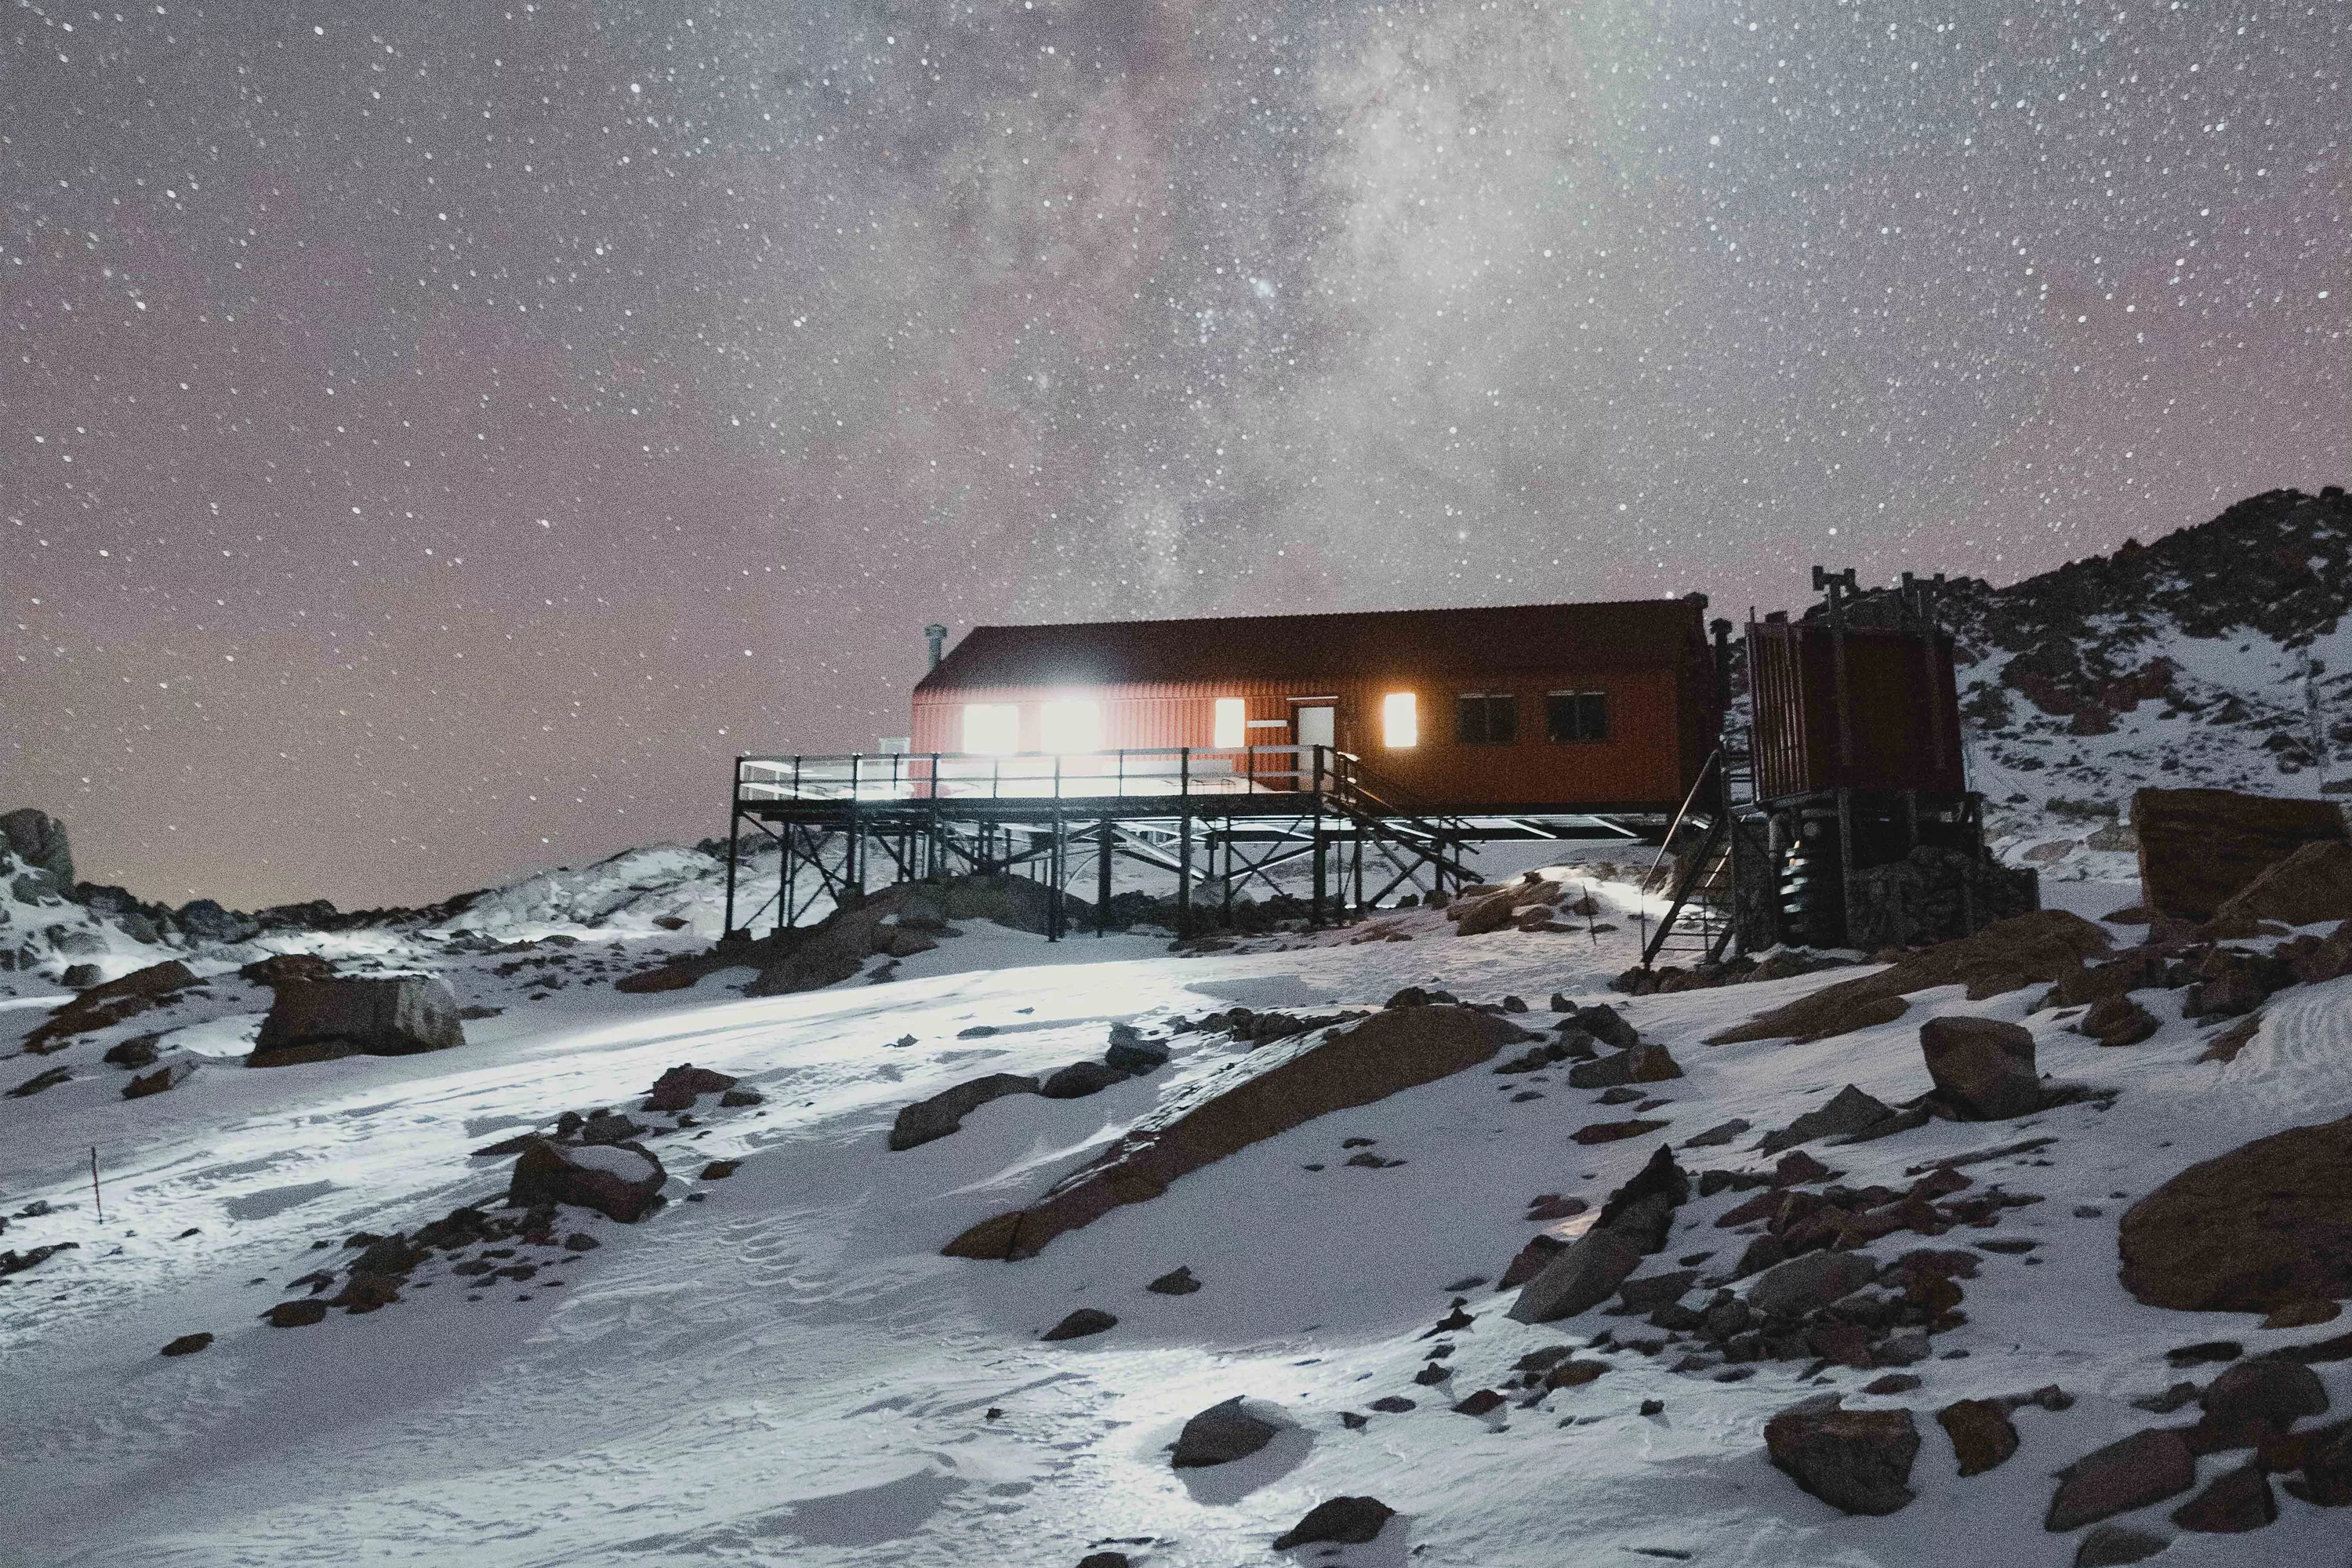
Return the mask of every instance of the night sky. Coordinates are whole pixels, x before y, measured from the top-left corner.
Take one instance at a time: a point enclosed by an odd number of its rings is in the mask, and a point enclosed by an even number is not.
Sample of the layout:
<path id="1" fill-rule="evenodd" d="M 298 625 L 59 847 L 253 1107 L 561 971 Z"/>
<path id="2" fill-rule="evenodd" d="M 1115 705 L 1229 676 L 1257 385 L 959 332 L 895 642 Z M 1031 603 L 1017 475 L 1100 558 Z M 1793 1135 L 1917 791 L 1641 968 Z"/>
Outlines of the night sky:
<path id="1" fill-rule="evenodd" d="M 2206 518 L 2242 494 L 2352 477 L 2352 7 L 2339 4 L 1839 5 L 1055 1 L 149 5 L 117 11 L 11 1 L 0 22 L 0 807 L 37 804 L 69 822 L 83 875 L 166 900 L 415 901 L 638 843 L 721 832 L 729 755 L 850 749 L 903 731 L 925 624 L 1711 594 L 1719 611 L 1799 602 L 1811 562 L 2014 577 Z"/>

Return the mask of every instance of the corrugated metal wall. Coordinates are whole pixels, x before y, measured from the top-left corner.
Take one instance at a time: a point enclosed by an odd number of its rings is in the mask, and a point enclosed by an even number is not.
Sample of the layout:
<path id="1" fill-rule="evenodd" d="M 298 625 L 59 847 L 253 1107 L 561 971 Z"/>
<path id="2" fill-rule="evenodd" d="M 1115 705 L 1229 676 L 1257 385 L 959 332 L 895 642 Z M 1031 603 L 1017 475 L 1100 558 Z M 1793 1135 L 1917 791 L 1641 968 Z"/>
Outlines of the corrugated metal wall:
<path id="1" fill-rule="evenodd" d="M 1840 787 L 1887 792 L 1960 793 L 1965 785 L 1952 639 L 1877 628 L 1853 628 L 1843 634 L 1844 690 L 1841 707 L 1838 635 L 1819 623 L 1754 623 L 1747 629 L 1758 793 L 1769 799 Z"/>

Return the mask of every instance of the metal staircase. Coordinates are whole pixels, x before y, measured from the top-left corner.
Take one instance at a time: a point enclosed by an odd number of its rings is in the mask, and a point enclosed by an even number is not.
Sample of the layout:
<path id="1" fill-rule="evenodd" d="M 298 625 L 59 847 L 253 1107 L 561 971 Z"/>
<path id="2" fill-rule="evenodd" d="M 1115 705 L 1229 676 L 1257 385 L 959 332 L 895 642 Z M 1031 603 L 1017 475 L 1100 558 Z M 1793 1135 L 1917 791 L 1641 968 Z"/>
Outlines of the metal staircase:
<path id="1" fill-rule="evenodd" d="M 1686 968 L 1719 962 L 1735 937 L 1738 837 L 1745 830 L 1738 812 L 1754 799 L 1752 755 L 1742 736 L 1731 736 L 1710 755 L 1667 833 L 1643 886 L 1649 888 L 1671 881 L 1670 906 L 1645 939 L 1641 965 L 1649 970 L 1663 961 Z"/>

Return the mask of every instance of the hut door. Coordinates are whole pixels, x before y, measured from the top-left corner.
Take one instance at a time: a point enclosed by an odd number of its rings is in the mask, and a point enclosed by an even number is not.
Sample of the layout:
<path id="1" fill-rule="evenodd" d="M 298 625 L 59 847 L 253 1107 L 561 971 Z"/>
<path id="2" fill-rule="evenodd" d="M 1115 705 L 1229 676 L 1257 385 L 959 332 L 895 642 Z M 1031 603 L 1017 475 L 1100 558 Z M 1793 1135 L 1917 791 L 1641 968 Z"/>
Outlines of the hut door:
<path id="1" fill-rule="evenodd" d="M 1335 708 L 1329 705 L 1302 706 L 1294 709 L 1296 744 L 1301 747 L 1319 746 L 1331 747 L 1336 745 Z M 1302 758 L 1301 766 L 1311 766 L 1311 761 Z"/>

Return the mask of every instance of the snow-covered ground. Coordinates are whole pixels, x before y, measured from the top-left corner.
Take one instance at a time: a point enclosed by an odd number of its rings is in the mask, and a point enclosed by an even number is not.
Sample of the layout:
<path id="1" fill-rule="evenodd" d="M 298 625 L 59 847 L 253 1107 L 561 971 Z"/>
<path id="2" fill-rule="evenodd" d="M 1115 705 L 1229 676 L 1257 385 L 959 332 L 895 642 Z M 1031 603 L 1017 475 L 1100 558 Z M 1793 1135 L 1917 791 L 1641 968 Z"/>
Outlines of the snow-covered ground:
<path id="1" fill-rule="evenodd" d="M 2234 1063 L 2203 1065 L 2174 991 L 2142 994 L 2166 1024 L 2146 1045 L 2110 1051 L 2025 1011 L 2032 990 L 1970 1004 L 1956 987 L 1920 994 L 1898 1022 L 1813 1045 L 1704 1046 L 1705 1036 L 1841 974 L 1623 1001 L 1603 988 L 1635 953 L 1631 886 L 1601 884 L 1603 933 L 1456 936 L 1433 910 L 1258 951 L 1177 958 L 1153 936 L 1044 940 L 977 924 L 877 984 L 746 1001 L 735 970 L 678 993 L 627 996 L 601 982 L 648 957 L 705 945 L 708 880 L 686 864 L 628 866 L 598 892 L 557 879 L 487 900 L 431 933 L 362 932 L 272 942 L 446 974 L 468 1005 L 501 1007 L 447 1052 L 252 1070 L 236 1065 L 268 999 L 226 972 L 196 996 L 9 1068 L 68 1065 L 71 1081 L 0 1106 L 0 1195 L 9 1247 L 79 1242 L 0 1288 L 0 1561 L 12 1564 L 1070 1564 L 1107 1542 L 1157 1568 L 1278 1561 L 1268 1542 L 1326 1497 L 1374 1494 L 1402 1513 L 1371 1545 L 1297 1554 L 1318 1563 L 2058 1564 L 2075 1542 L 2041 1530 L 2055 1468 L 2152 1420 L 2126 1403 L 2177 1380 L 2162 1352 L 2189 1340 L 2294 1341 L 2242 1318 L 2140 1307 L 2116 1282 L 2116 1216 L 2179 1168 L 2267 1132 L 2352 1111 L 2352 981 L 2288 994 Z M 1213 1008 L 1373 1006 L 1405 984 L 1440 984 L 1468 999 L 1617 1001 L 1688 1073 L 1658 1088 L 1673 1143 L 1734 1116 L 1780 1126 L 1850 1082 L 1890 1101 L 1925 1089 L 1916 1027 L 1938 1012 L 2025 1020 L 2056 1077 L 2121 1090 L 2110 1111 L 2079 1103 L 2024 1122 L 1929 1126 L 1822 1156 L 1856 1185 L 2039 1133 L 2056 1143 L 1969 1173 L 2047 1201 L 2005 1213 L 1999 1231 L 2041 1241 L 2028 1256 L 1989 1254 L 1919 1390 L 1884 1400 L 1854 1392 L 1875 1374 L 1769 1362 L 1730 1384 L 1623 1350 L 1597 1382 L 1479 1418 L 1447 1408 L 1530 1351 L 1639 1322 L 1598 1315 L 1533 1328 L 1504 1318 L 1510 1297 L 1472 1286 L 1448 1384 L 1414 1384 L 1456 1283 L 1496 1276 L 1540 1226 L 1520 1216 L 1538 1193 L 1601 1199 L 1652 1154 L 1660 1134 L 1584 1149 L 1569 1133 L 1620 1116 L 1563 1077 L 1468 1071 L 1257 1143 L 1012 1265 L 943 1258 L 939 1247 L 971 1223 L 1026 1201 L 1173 1093 L 1243 1052 L 1221 1033 L 1177 1034 L 1170 1068 L 1080 1100 L 1000 1099 L 939 1142 L 892 1153 L 883 1134 L 901 1106 L 982 1072 L 1036 1072 L 1099 1054 L 1113 1021 L 1154 1033 Z M 652 1135 L 676 1201 L 635 1226 L 567 1210 L 564 1224 L 602 1242 L 526 1281 L 465 1279 L 428 1262 L 393 1307 L 289 1330 L 257 1321 L 356 1231 L 392 1232 L 502 1193 L 510 1162 L 468 1152 L 569 1110 L 635 1107 L 659 1072 L 684 1061 L 738 1076 L 766 1100 Z M 1765 1462 L 1760 1428 L 1772 1412 L 1825 1388 L 1920 1413 L 1917 1501 L 1886 1519 L 1850 1518 L 1807 1496 Z M 2343 1560 L 2345 1518 L 2282 1496 L 2280 1522 L 2250 1536 L 2179 1536 L 2165 1563 L 2303 1565 Z M 1959 1479 L 1935 1408 L 2054 1383 L 2078 1396 L 2070 1410 L 2020 1412 L 2021 1452 L 1990 1474 Z M 1278 1408 L 1292 1429 L 1249 1460 L 1180 1473 L 1164 1450 L 1189 1415 L 1238 1394 Z M 171 1092 L 126 1103 L 104 1047 L 152 1030 L 210 1064 Z M 1741 1193 L 1685 1205 L 1668 1252 L 1727 1266 L 1745 1239 L 1713 1224 Z M 1042 1344 L 1038 1333 L 1080 1305 L 1118 1317 L 1107 1334 Z M 2093 916 L 2136 900 L 2136 886 L 2069 883 L 2063 902 Z M 2 1049 L 58 998 L 38 988 L 0 1009 Z M 450 931 L 575 942 L 486 953 Z M 1420 1405 L 1350 1430 L 1339 1418 L 1394 1394 Z M 1692 1170 L 1761 1163 L 1738 1146 L 1684 1152 Z M 218 1336 L 202 1354 L 166 1360 L 158 1348 L 194 1330 Z M 1184 1297 L 1143 1289 L 1181 1265 L 1203 1283 Z M 1352 1137 L 1399 1163 L 1343 1164 Z M 2319 1368 L 2340 1410 L 2352 1375 Z"/>

